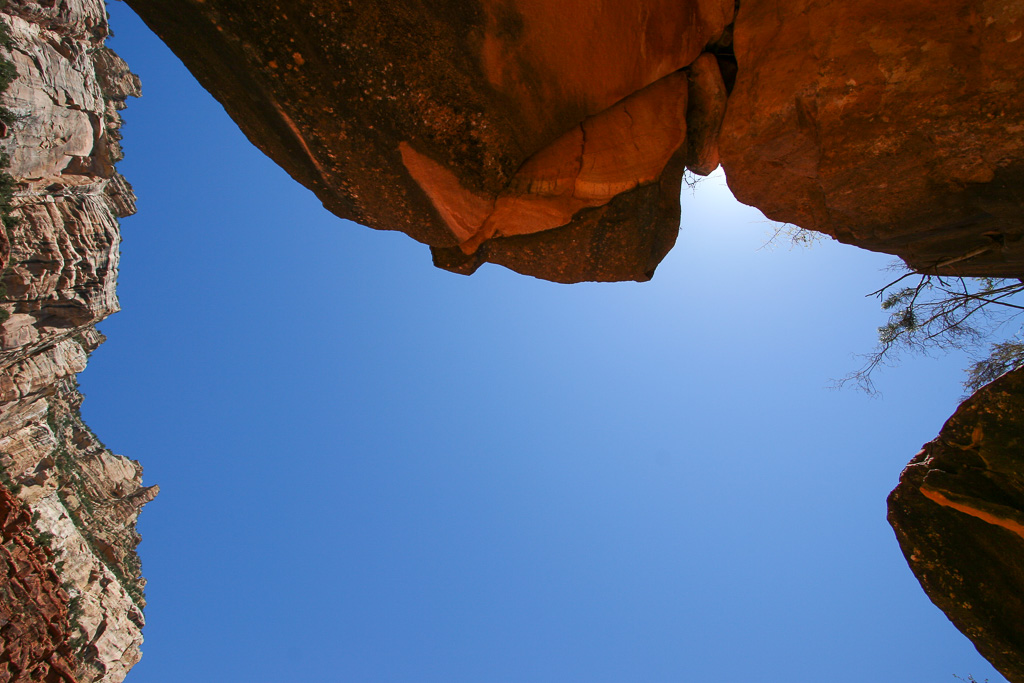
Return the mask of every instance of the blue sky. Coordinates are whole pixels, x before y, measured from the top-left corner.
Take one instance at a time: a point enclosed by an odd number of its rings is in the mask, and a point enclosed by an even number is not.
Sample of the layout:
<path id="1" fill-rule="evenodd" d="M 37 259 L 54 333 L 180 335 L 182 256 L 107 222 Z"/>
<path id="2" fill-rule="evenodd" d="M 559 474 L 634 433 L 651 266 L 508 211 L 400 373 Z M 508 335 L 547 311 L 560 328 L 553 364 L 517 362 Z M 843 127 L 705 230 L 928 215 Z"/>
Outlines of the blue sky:
<path id="1" fill-rule="evenodd" d="M 119 292 L 123 311 L 99 326 L 109 336 L 82 376 L 85 418 L 109 447 L 144 463 L 146 483 L 162 487 L 139 521 L 149 604 L 143 658 L 128 683 L 345 681 L 362 682 L 712 682 L 949 683 L 957 675 L 1002 680 L 928 600 L 908 569 L 885 519 L 885 498 L 909 458 L 935 434 L 958 403 L 963 356 L 908 360 L 878 377 L 883 398 L 827 389 L 830 380 L 858 366 L 852 354 L 869 351 L 883 313 L 865 294 L 885 283 L 887 258 L 829 242 L 808 250 L 760 249 L 772 228 L 759 213 L 732 201 L 720 177 L 684 193 L 680 240 L 651 283 L 555 285 L 487 265 L 470 279 L 433 269 L 427 249 L 400 234 L 377 232 L 338 219 L 247 142 L 223 111 L 122 3 L 113 3 L 114 47 L 142 77 L 144 97 L 129 104 L 121 169 L 139 194 L 139 214 L 124 221 Z"/>

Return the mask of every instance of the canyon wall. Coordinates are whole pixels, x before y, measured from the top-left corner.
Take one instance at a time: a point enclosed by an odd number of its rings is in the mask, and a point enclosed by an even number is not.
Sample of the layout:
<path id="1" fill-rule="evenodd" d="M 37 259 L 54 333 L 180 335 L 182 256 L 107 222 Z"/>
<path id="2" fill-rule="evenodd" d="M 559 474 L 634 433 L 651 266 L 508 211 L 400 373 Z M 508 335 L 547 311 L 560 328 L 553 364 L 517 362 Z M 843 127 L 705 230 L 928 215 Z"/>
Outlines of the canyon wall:
<path id="1" fill-rule="evenodd" d="M 0 255 L 4 293 L 0 308 L 0 517 L 4 522 L 0 590 L 0 681 L 121 681 L 140 656 L 144 581 L 135 549 L 139 539 L 134 526 L 140 507 L 156 495 L 156 487 L 142 487 L 140 465 L 108 450 L 83 423 L 78 413 L 82 400 L 74 378 L 103 338 L 93 325 L 119 309 L 115 290 L 120 240 L 117 218 L 134 213 L 134 194 L 114 166 L 121 156 L 118 130 L 126 97 L 139 95 L 139 81 L 104 43 L 108 30 L 105 6 L 101 0 L 10 0 L 0 13 L 8 37 L 0 54 L 17 72 L 0 101 L 10 114 L 0 130 L 13 195 L 6 205 Z"/>
<path id="2" fill-rule="evenodd" d="M 468 274 L 487 261 L 556 281 L 648 279 L 672 245 L 679 227 L 678 188 L 684 169 L 704 175 L 721 163 L 736 196 L 777 220 L 829 234 L 847 243 L 900 256 L 918 270 L 947 274 L 1015 277 L 1024 274 L 1024 150 L 1020 38 L 1024 0 L 942 0 L 937 4 L 792 0 L 639 0 L 629 2 L 508 0 L 461 2 L 298 0 L 284 7 L 268 0 L 128 0 L 226 109 L 249 138 L 340 216 L 379 229 L 400 230 L 431 247 L 435 265 Z"/>
<path id="3" fill-rule="evenodd" d="M 908 562 L 930 598 L 976 646 L 981 653 L 1010 681 L 1024 681 L 1024 542 L 1024 366 L 984 386 L 962 404 L 944 426 L 937 438 L 924 446 L 901 475 L 899 484 L 888 499 L 889 519 Z"/>
<path id="4" fill-rule="evenodd" d="M 770 218 L 826 233 L 859 247 L 898 255 L 918 271 L 953 275 L 1024 276 L 1024 92 L 1024 1 L 952 0 L 924 3 L 877 0 L 744 0 L 736 24 L 734 47 L 739 69 L 720 137 L 721 156 L 731 189 L 739 200 L 758 207 Z"/>
<path id="5" fill-rule="evenodd" d="M 700 61 L 708 73 L 694 89 L 684 68 L 728 39 L 736 0 L 652 0 L 621 2 L 515 0 L 358 2 L 305 0 L 280 6 L 271 2 L 144 0 L 129 3 L 227 110 L 248 137 L 338 215 L 377 229 L 400 230 L 430 246 L 436 265 L 467 274 L 485 262 L 499 263 L 520 272 L 560 282 L 648 280 L 678 235 L 680 180 L 689 154 L 705 156 L 693 165 L 709 164 L 709 145 L 692 145 L 698 134 L 713 144 L 722 112 L 725 90 L 714 59 Z"/>
<path id="6" fill-rule="evenodd" d="M 929 4 L 831 0 L 564 0 L 396 0 L 389 2 L 342 0 L 129 0 L 131 4 L 224 106 L 248 137 L 337 214 L 377 229 L 400 230 L 430 247 L 435 265 L 468 275 L 487 262 L 557 282 L 647 280 L 675 241 L 681 218 L 678 197 L 684 172 L 705 175 L 722 163 L 735 196 L 778 219 L 872 250 L 896 254 L 921 273 L 1024 276 L 1024 52 L 1024 0 L 940 0 Z M 17 71 L 2 100 L 13 115 L 0 122 L 0 140 L 14 187 L 0 244 L 4 296 L 0 306 L 0 503 L 5 600 L 0 610 L 0 680 L 120 681 L 139 657 L 144 601 L 133 522 L 156 488 L 142 486 L 140 465 L 108 451 L 81 421 L 75 377 L 102 338 L 93 325 L 117 309 L 118 218 L 134 211 L 132 189 L 117 173 L 119 111 L 140 86 L 121 60 L 102 45 L 109 29 L 99 0 L 10 0 L 0 15 L 11 37 L 0 53 Z M 910 563 L 929 595 L 1011 681 L 1024 681 L 1016 603 L 1021 563 L 1019 486 L 1020 376 L 1015 373 L 981 390 L 911 464 L 890 500 L 890 518 Z"/>

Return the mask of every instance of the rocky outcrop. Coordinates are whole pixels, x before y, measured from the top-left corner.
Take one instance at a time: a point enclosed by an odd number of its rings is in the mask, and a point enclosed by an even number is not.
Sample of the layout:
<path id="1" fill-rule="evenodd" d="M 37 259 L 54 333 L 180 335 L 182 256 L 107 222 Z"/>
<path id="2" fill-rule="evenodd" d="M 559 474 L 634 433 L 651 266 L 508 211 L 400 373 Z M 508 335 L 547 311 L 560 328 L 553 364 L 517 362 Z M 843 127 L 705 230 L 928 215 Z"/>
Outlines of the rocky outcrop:
<path id="1" fill-rule="evenodd" d="M 0 578 L 0 666 L 0 680 L 7 682 L 48 681 L 74 683 L 75 660 L 68 644 L 71 637 L 68 610 L 69 596 L 61 586 L 60 578 L 52 565 L 53 554 L 49 551 L 46 542 L 50 539 L 35 532 L 29 511 L 4 485 L 0 484 Z"/>
<path id="2" fill-rule="evenodd" d="M 889 497 L 889 519 L 908 562 L 932 601 L 970 638 L 977 648 L 1010 682 L 1024 681 L 1024 522 L 1024 368 L 1019 368 L 988 384 L 966 400 L 946 423 L 937 438 L 924 446 L 903 472 L 898 486 Z"/>
<path id="3" fill-rule="evenodd" d="M 59 3 L 11 0 L 0 15 L 12 40 L 2 54 L 18 71 L 1 102 L 14 116 L 0 147 L 10 157 L 7 170 L 16 186 L 0 250 L 4 295 L 0 328 L 0 475 L 5 484 L 0 500 L 17 523 L 5 540 L 9 563 L 0 569 L 0 588 L 23 602 L 10 602 L 13 617 L 1 628 L 0 680 L 118 682 L 139 658 L 144 601 L 134 524 L 141 506 L 155 495 L 156 487 L 142 487 L 139 464 L 108 451 L 81 421 L 75 377 L 102 339 L 93 324 L 119 309 L 115 289 L 120 239 L 117 218 L 134 212 L 134 194 L 113 165 L 121 158 L 118 129 L 125 98 L 139 94 L 138 80 L 118 57 L 103 46 L 107 31 L 105 6 L 98 0 L 66 0 Z"/>
<path id="4" fill-rule="evenodd" d="M 400 230 L 431 246 L 437 265 L 468 274 L 485 261 L 556 281 L 648 279 L 678 232 L 678 192 L 685 161 L 688 83 L 684 69 L 724 34 L 733 17 L 735 0 L 644 0 L 637 2 L 498 0 L 388 3 L 304 0 L 281 7 L 271 2 L 136 0 L 129 4 L 176 52 L 205 87 L 219 99 L 249 138 L 339 215 L 378 229 Z"/>
<path id="5" fill-rule="evenodd" d="M 680 219 L 678 193 L 683 170 L 705 175 L 721 162 L 735 195 L 771 217 L 868 249 L 896 254 L 921 273 L 1024 277 L 1024 43 L 1024 0 L 940 0 L 926 4 L 872 0 L 628 0 L 459 0 L 374 2 L 357 0 L 128 0 L 143 19 L 164 39 L 255 143 L 338 215 L 378 229 L 399 230 L 430 246 L 435 265 L 468 275 L 486 261 L 559 282 L 648 279 L 674 242 Z M 915 460 L 894 498 L 894 524 L 923 583 L 934 597 L 942 580 L 935 573 L 952 555 L 923 560 L 915 548 L 939 544 L 929 526 L 934 509 L 1008 532 L 1011 527 L 969 512 L 986 500 L 1004 506 L 1000 491 L 969 493 L 969 504 L 910 481 L 942 455 Z M 1005 643 L 995 638 L 1001 617 L 974 599 L 934 598 L 1002 669 L 1022 681 Z M 62 137 L 66 154 L 80 160 L 88 135 Z M 103 153 L 64 167 L 104 173 Z M 49 309 L 71 321 L 84 310 L 70 299 Z M 1017 572 L 1006 560 L 992 560 L 992 575 Z M 12 333 L 31 337 L 40 327 L 22 328 L 12 315 Z M 52 169 L 61 163 L 43 154 L 38 163 Z M 49 21 L 60 12 L 38 10 Z"/>
<path id="6" fill-rule="evenodd" d="M 833 235 L 842 242 L 897 255 L 922 272 L 1017 277 L 1024 275 L 1024 82 L 1024 3 L 1020 1 L 944 0 L 927 4 L 881 0 L 838 2 L 831 0 L 744 0 L 736 22 L 734 46 L 739 71 L 720 138 L 722 162 L 731 189 L 739 200 L 758 207 L 770 218 Z"/>
<path id="7" fill-rule="evenodd" d="M 1020 30 L 1024 3 L 945 0 L 939 5 L 821 0 L 744 0 L 734 19 L 734 0 L 646 0 L 639 2 L 496 0 L 433 3 L 302 0 L 284 10 L 273 2 L 130 0 L 131 4 L 223 104 L 249 137 L 339 215 L 376 228 L 401 230 L 432 247 L 436 265 L 468 274 L 485 261 L 556 281 L 646 279 L 673 243 L 678 220 L 675 197 L 684 167 L 705 175 L 722 162 L 736 196 L 778 220 L 830 234 L 848 243 L 901 256 L 919 270 L 967 275 L 1019 276 L 1024 272 L 1022 170 L 1024 164 Z"/>

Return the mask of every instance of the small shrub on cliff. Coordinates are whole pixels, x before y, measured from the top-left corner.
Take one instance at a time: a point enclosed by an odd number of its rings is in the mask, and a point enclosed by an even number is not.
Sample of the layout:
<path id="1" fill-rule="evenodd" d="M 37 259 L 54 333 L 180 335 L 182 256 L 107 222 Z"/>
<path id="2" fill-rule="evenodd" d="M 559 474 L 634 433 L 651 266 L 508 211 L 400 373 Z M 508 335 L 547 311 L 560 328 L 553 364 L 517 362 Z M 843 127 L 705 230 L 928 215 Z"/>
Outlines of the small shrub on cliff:
<path id="1" fill-rule="evenodd" d="M 762 246 L 762 249 L 771 249 L 780 244 L 787 244 L 791 248 L 809 248 L 822 241 L 828 236 L 822 233 L 802 228 L 789 223 L 775 224 L 771 234 Z"/>
<path id="2" fill-rule="evenodd" d="M 0 464 L 0 483 L 13 494 L 16 495 L 20 492 L 23 487 L 12 480 L 8 472 Z"/>
<path id="3" fill-rule="evenodd" d="M 10 50 L 13 45 L 13 40 L 10 34 L 9 28 L 6 23 L 0 22 L 0 47 Z M 0 11 L 6 8 L 8 4 L 7 0 L 0 0 Z"/>
<path id="4" fill-rule="evenodd" d="M 984 277 L 964 277 L 926 274 L 910 271 L 871 294 L 880 300 L 882 309 L 889 313 L 889 320 L 878 329 L 878 347 L 866 357 L 864 366 L 836 383 L 841 386 L 849 382 L 870 394 L 876 393 L 872 378 L 876 368 L 896 362 L 901 352 L 926 353 L 959 349 L 974 352 L 989 345 L 992 337 L 1001 333 L 1024 312 L 1024 281 Z M 1024 363 L 1024 343 L 1017 341 L 1006 341 L 990 345 L 988 356 L 977 361 L 969 368 L 965 388 L 973 391 L 1004 372 Z"/>
<path id="5" fill-rule="evenodd" d="M 14 64 L 8 60 L 2 59 L 0 62 L 0 91 L 5 91 L 13 81 L 17 78 L 18 74 L 17 70 Z"/>
<path id="6" fill-rule="evenodd" d="M 1011 340 L 991 345 L 988 356 L 974 362 L 967 370 L 968 376 L 963 385 L 966 390 L 971 393 L 1005 373 L 1024 365 L 1024 342 L 1017 340 Z"/>

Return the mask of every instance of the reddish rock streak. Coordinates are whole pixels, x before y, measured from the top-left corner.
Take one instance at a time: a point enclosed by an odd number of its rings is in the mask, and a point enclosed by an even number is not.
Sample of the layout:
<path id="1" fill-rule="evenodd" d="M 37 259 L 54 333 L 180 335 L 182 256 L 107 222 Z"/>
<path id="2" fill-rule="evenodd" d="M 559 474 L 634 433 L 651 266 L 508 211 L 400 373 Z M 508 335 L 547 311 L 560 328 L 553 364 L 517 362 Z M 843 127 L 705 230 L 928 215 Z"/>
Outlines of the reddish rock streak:
<path id="1" fill-rule="evenodd" d="M 994 525 L 1004 528 L 1024 539 L 1024 525 L 1013 520 L 998 516 L 990 512 L 959 502 L 951 500 L 942 493 L 925 485 L 920 488 L 921 495 L 938 504 L 972 516 Z"/>
<path id="2" fill-rule="evenodd" d="M 579 210 L 606 205 L 615 196 L 655 181 L 686 138 L 687 78 L 684 72 L 675 72 L 579 124 L 525 162 L 503 191 L 494 198 L 488 198 L 465 189 L 453 173 L 403 142 L 399 146 L 403 163 L 428 196 L 466 254 L 474 253 L 483 242 L 494 237 L 533 234 L 568 224 Z"/>

